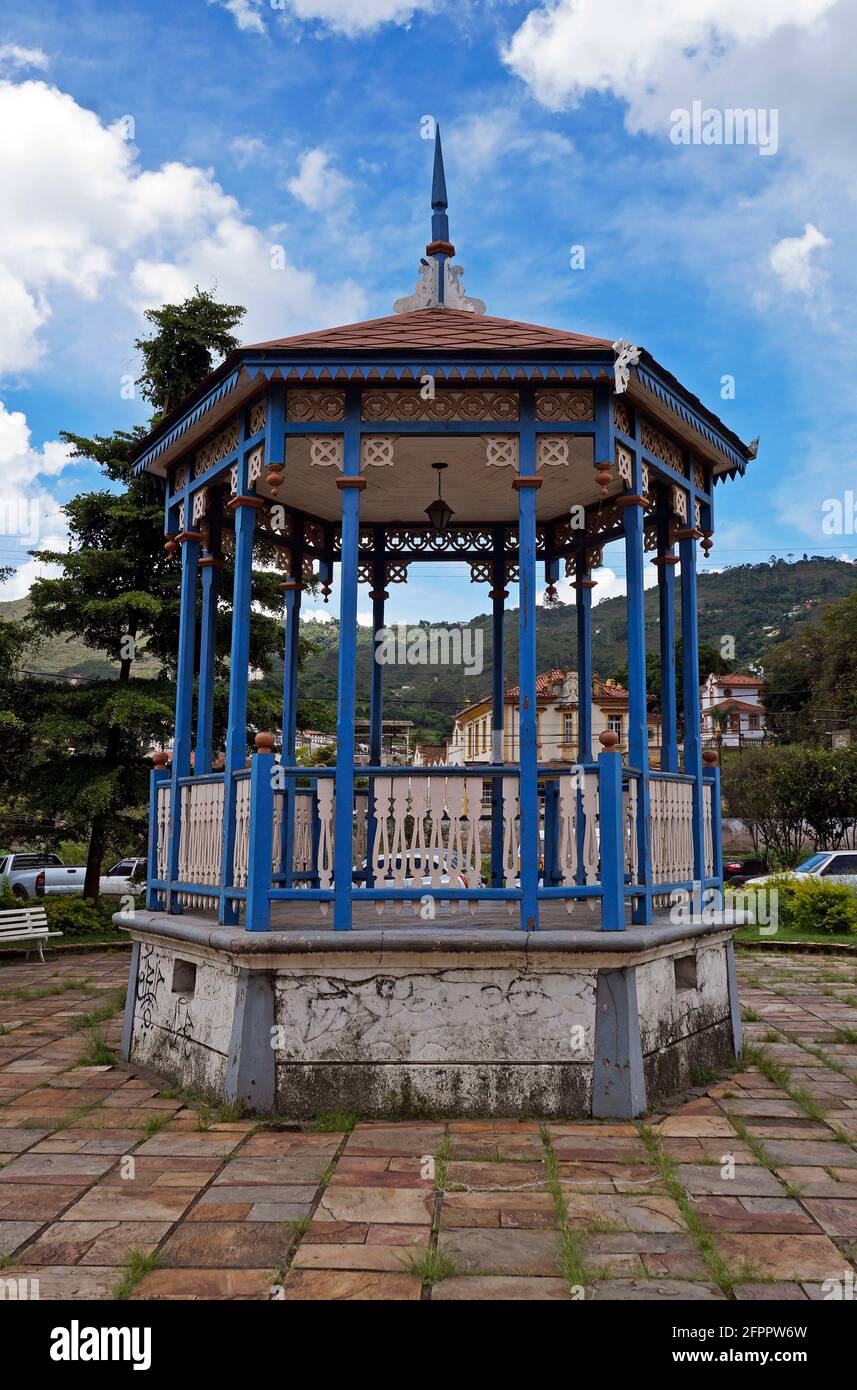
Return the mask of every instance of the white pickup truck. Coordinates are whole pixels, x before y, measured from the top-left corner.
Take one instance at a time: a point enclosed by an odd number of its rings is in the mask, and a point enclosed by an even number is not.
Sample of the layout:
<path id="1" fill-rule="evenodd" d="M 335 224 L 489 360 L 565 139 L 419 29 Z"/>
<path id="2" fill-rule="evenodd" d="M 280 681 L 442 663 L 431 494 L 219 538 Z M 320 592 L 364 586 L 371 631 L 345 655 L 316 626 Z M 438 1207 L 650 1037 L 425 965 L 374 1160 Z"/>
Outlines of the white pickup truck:
<path id="1" fill-rule="evenodd" d="M 0 852 L 0 882 L 7 878 L 15 896 L 24 899 L 31 899 L 47 895 L 62 894 L 83 894 L 86 868 L 66 866 L 58 855 L 50 853 L 24 852 L 17 853 Z"/>

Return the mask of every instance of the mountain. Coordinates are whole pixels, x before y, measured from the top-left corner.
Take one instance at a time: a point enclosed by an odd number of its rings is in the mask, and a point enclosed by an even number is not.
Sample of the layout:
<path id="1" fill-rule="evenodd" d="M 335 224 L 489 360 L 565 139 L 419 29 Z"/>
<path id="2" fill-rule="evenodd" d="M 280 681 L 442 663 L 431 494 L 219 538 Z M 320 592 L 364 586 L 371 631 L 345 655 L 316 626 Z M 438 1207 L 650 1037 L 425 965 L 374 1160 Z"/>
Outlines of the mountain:
<path id="1" fill-rule="evenodd" d="M 788 563 L 782 559 L 770 564 L 745 565 L 698 576 L 699 640 L 720 650 L 723 637 L 733 638 L 735 669 L 764 664 L 766 650 L 796 633 L 803 624 L 815 621 L 822 605 L 847 596 L 857 585 L 857 565 L 824 556 Z M 491 691 L 491 614 L 482 614 L 463 626 L 474 630 L 470 642 L 482 641 L 483 665 L 482 673 L 467 675 L 461 666 L 391 663 L 385 667 L 384 718 L 413 720 L 415 737 L 439 743 L 450 734 L 454 712 Z M 339 638 L 337 622 L 305 623 L 301 631 L 319 648 L 301 669 L 300 696 L 335 702 Z M 595 604 L 592 614 L 592 655 L 594 672 L 605 679 L 626 661 L 626 617 L 624 596 Z M 537 669 L 576 667 L 576 615 L 574 605 L 560 604 L 552 609 L 539 608 L 537 626 Z M 372 654 L 371 632 L 363 627 L 358 632 L 357 671 L 358 718 L 367 716 Z M 514 608 L 505 614 L 504 632 L 507 686 L 517 684 L 518 612 Z M 645 595 L 647 648 L 658 650 L 658 590 L 650 588 Z M 680 599 L 677 604 L 676 627 L 680 632 Z M 433 627 L 453 630 L 458 626 L 435 623 Z"/>
<path id="2" fill-rule="evenodd" d="M 814 557 L 791 563 L 784 561 L 740 566 L 698 576 L 700 641 L 720 649 L 722 637 L 733 637 L 736 669 L 764 663 L 767 649 L 816 619 L 822 605 L 847 596 L 857 585 L 857 566 L 834 558 Z M 437 743 L 449 736 L 455 710 L 489 693 L 491 665 L 491 617 L 487 612 L 462 625 L 433 624 L 450 632 L 470 629 L 471 652 L 478 655 L 481 634 L 482 670 L 468 675 L 461 666 L 392 663 L 385 668 L 385 718 L 413 720 L 415 737 Z M 338 623 L 304 623 L 301 633 L 315 644 L 316 651 L 304 661 L 300 677 L 300 696 L 335 703 L 339 641 Z M 539 670 L 576 666 L 575 607 L 563 604 L 538 611 L 537 652 Z M 592 620 L 592 649 L 595 674 L 605 678 L 625 662 L 625 598 L 617 597 L 595 605 Z M 46 642 L 28 664 L 39 674 L 92 677 L 115 674 L 116 669 L 74 637 Z M 358 631 L 357 679 L 358 717 L 367 717 L 372 657 L 371 632 L 363 627 Z M 514 608 L 505 615 L 506 684 L 517 684 L 518 614 Z M 657 590 L 649 589 L 645 597 L 647 647 L 658 649 Z M 28 600 L 0 603 L 0 620 L 19 618 L 27 612 Z M 281 686 L 282 664 L 277 662 L 266 682 Z M 157 668 L 152 664 L 141 673 L 154 674 Z"/>
<path id="3" fill-rule="evenodd" d="M 27 668 L 36 676 L 93 679 L 114 677 L 118 674 L 115 664 L 108 662 L 105 655 L 87 646 L 77 636 L 47 638 L 27 657 Z M 0 603 L 0 621 L 14 621 L 24 618 L 29 611 L 29 599 L 25 598 Z M 158 662 L 148 658 L 143 653 L 135 670 L 136 675 L 155 676 L 160 668 Z"/>

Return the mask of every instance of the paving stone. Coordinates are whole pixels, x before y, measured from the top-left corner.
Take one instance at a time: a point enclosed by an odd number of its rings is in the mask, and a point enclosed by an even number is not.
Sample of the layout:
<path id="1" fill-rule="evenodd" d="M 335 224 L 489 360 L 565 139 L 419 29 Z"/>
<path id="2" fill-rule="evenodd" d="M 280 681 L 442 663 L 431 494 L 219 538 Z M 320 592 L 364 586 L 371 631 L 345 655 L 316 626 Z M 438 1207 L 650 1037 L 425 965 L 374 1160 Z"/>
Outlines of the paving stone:
<path id="1" fill-rule="evenodd" d="M 616 1279 L 597 1282 L 587 1291 L 586 1298 L 592 1301 L 674 1301 L 678 1302 L 693 1301 L 722 1301 L 724 1296 L 716 1285 L 699 1282 L 688 1282 L 680 1280 L 656 1280 Z"/>
<path id="2" fill-rule="evenodd" d="M 331 1219 L 337 1221 L 364 1221 L 370 1223 L 388 1222 L 421 1225 L 431 1225 L 434 1200 L 434 1191 L 410 1189 L 330 1186 L 324 1191 L 318 1211 Z"/>
<path id="3" fill-rule="evenodd" d="M 62 1187 L 50 1185 L 22 1183 L 0 1187 L 0 1219 L 10 1219 L 34 1220 L 41 1224 L 52 1219 L 85 1189 L 80 1185 Z"/>
<path id="4" fill-rule="evenodd" d="M 717 1230 L 750 1233 L 755 1232 L 773 1234 L 814 1233 L 815 1227 L 811 1219 L 796 1200 L 791 1199 L 718 1196 L 697 1197 L 693 1210 L 710 1231 Z"/>
<path id="5" fill-rule="evenodd" d="M 3 1271 L 3 1279 L 25 1279 L 31 1288 L 38 1287 L 38 1301 L 99 1300 L 109 1298 L 125 1272 L 121 1267 L 109 1268 L 77 1265 L 68 1267 L 18 1264 Z"/>
<path id="6" fill-rule="evenodd" d="M 345 1243 L 341 1244 L 313 1244 L 300 1246 L 292 1263 L 292 1268 L 368 1271 L 386 1271 L 396 1273 L 412 1273 L 409 1266 L 412 1258 L 418 1254 L 418 1247 Z M 429 1234 L 426 1230 L 425 1243 L 427 1244 Z"/>
<path id="7" fill-rule="evenodd" d="M 179 1219 L 192 1201 L 192 1194 L 182 1190 L 136 1191 L 127 1183 L 125 1188 L 104 1186 L 95 1186 L 90 1189 L 64 1213 L 62 1219 L 69 1221 L 165 1221 L 169 1223 Z"/>
<path id="8" fill-rule="evenodd" d="M 170 1227 L 170 1221 L 61 1221 L 53 1225 L 20 1257 L 24 1263 L 68 1265 L 77 1264 L 104 1266 L 124 1263 L 130 1250 L 141 1250 L 147 1253 L 154 1249 Z"/>
<path id="9" fill-rule="evenodd" d="M 10 1256 L 37 1231 L 43 1223 L 39 1221 L 10 1221 L 0 1220 L 0 1255 Z"/>
<path id="10" fill-rule="evenodd" d="M 809 1199 L 804 1202 L 807 1209 L 830 1236 L 844 1238 L 850 1241 L 857 1240 L 857 1192 L 853 1200 Z"/>
<path id="11" fill-rule="evenodd" d="M 807 1166 L 837 1166 L 857 1168 L 857 1151 L 844 1144 L 832 1140 L 828 1142 L 814 1141 L 785 1141 L 773 1140 L 765 1143 L 765 1149 L 770 1158 L 776 1165 Z"/>
<path id="12" fill-rule="evenodd" d="M 129 1297 L 136 1301 L 151 1301 L 155 1300 L 204 1301 L 223 1300 L 236 1301 L 259 1300 L 269 1301 L 278 1290 L 271 1269 L 183 1269 L 156 1269 L 146 1275 Z"/>
<path id="13" fill-rule="evenodd" d="M 498 1276 L 474 1275 L 472 1276 L 447 1278 L 432 1288 L 431 1301 L 535 1301 L 539 1300 L 570 1301 L 574 1296 L 564 1279 L 552 1277 Z"/>
<path id="14" fill-rule="evenodd" d="M 274 1270 L 281 1264 L 294 1238 L 294 1227 L 288 1223 L 258 1222 L 185 1222 L 176 1229 L 159 1252 L 159 1262 L 164 1267 L 258 1268 L 265 1267 Z"/>
<path id="15" fill-rule="evenodd" d="M 140 1146 L 139 1153 L 145 1156 L 172 1156 L 181 1157 L 204 1156 L 224 1156 L 234 1150 L 241 1142 L 243 1136 L 230 1133 L 194 1132 L 178 1132 L 174 1133 L 164 1130 L 148 1139 Z"/>
<path id="16" fill-rule="evenodd" d="M 846 1261 L 826 1235 L 772 1235 L 719 1233 L 715 1237 L 716 1249 L 734 1274 L 740 1274 L 746 1270 L 751 1281 L 754 1274 L 789 1281 L 823 1280 L 835 1276 L 846 1267 Z"/>
<path id="17" fill-rule="evenodd" d="M 233 1186 L 262 1185 L 281 1186 L 285 1184 L 305 1185 L 310 1184 L 316 1187 L 329 1162 L 320 1156 L 269 1158 L 244 1158 L 243 1153 L 225 1167 L 215 1180 L 215 1186 Z"/>
<path id="18" fill-rule="evenodd" d="M 763 1302 L 806 1301 L 807 1295 L 800 1284 L 791 1282 L 765 1282 L 761 1283 L 748 1282 L 735 1284 L 734 1289 L 734 1296 L 737 1301 L 759 1301 Z"/>
<path id="19" fill-rule="evenodd" d="M 498 1230 L 441 1230 L 438 1240 L 438 1248 L 451 1256 L 463 1271 L 521 1275 L 557 1275 L 559 1240 L 555 1233 L 547 1231 Z"/>
<path id="20" fill-rule="evenodd" d="M 369 1272 L 313 1270 L 290 1270 L 284 1288 L 285 1301 L 345 1301 L 350 1300 L 415 1301 L 421 1298 L 421 1281 L 417 1275 Z"/>
<path id="21" fill-rule="evenodd" d="M 306 1218 L 317 1189 L 313 1186 L 257 1186 L 237 1186 L 221 1187 L 213 1186 L 204 1192 L 187 1217 L 188 1221 L 251 1221 L 298 1222 Z"/>
<path id="22" fill-rule="evenodd" d="M 709 1195 L 720 1195 L 739 1196 L 745 1195 L 772 1196 L 783 1196 L 782 1187 L 768 1169 L 761 1166 L 736 1165 L 734 1176 L 730 1178 L 722 1176 L 720 1167 L 712 1165 L 697 1165 L 679 1164 L 676 1168 L 676 1176 L 688 1193 L 694 1196 Z"/>
<path id="23" fill-rule="evenodd" d="M 0 1185 L 7 1183 L 47 1184 L 65 1185 L 87 1179 L 94 1181 L 111 1167 L 114 1161 L 113 1157 L 84 1154 L 73 1154 L 63 1155 L 26 1153 L 17 1158 L 0 1171 Z"/>

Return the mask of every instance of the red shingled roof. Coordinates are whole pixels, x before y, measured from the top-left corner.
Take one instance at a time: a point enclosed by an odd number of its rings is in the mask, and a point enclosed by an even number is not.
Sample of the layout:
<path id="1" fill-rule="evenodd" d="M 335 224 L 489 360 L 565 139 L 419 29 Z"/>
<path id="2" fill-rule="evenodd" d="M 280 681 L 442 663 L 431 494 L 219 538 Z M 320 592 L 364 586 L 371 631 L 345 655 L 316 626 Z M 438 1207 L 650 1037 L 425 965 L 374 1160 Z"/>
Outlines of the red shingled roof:
<path id="1" fill-rule="evenodd" d="M 556 668 L 550 671 L 538 674 L 536 678 L 536 693 L 537 699 L 550 697 L 556 684 L 563 681 L 567 672 Z M 628 699 L 628 693 L 624 688 L 612 682 L 605 682 L 594 676 L 592 682 L 592 694 L 597 698 Z M 519 686 L 505 690 L 505 700 L 517 699 L 519 695 Z"/>
<path id="2" fill-rule="evenodd" d="M 726 674 L 716 677 L 717 683 L 722 685 L 739 686 L 755 686 L 763 684 L 763 678 L 742 674 Z"/>
<path id="3" fill-rule="evenodd" d="M 421 309 L 362 322 L 260 343 L 244 345 L 250 350 L 331 350 L 412 351 L 416 349 L 448 351 L 514 351 L 611 349 L 610 340 L 470 312 L 439 309 Z"/>

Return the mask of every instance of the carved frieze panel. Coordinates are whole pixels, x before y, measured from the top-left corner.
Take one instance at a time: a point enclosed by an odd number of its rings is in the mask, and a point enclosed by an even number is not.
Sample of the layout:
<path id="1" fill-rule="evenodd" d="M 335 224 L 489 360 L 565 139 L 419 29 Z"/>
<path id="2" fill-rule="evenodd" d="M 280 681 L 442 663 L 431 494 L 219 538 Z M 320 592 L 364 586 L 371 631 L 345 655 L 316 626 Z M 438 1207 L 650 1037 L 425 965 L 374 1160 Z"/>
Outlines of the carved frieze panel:
<path id="1" fill-rule="evenodd" d="M 343 435 L 315 435 L 309 437 L 310 453 L 310 466 L 328 467 L 334 466 L 341 472 L 343 461 Z"/>
<path id="2" fill-rule="evenodd" d="M 674 484 L 671 489 L 672 505 L 672 513 L 682 522 L 686 523 L 688 519 L 688 495 L 684 488 Z"/>
<path id="3" fill-rule="evenodd" d="M 254 436 L 264 430 L 266 422 L 267 412 L 266 400 L 262 398 L 251 407 L 249 417 L 249 433 L 251 437 Z"/>
<path id="4" fill-rule="evenodd" d="M 185 488 L 187 480 L 187 473 L 185 465 L 181 464 L 176 468 L 173 478 L 172 490 L 173 494 L 180 492 Z"/>
<path id="5" fill-rule="evenodd" d="M 615 459 L 618 472 L 622 480 L 629 489 L 633 484 L 633 458 L 631 452 L 623 445 L 617 442 L 615 445 Z"/>
<path id="6" fill-rule="evenodd" d="M 594 392 L 586 389 L 547 389 L 536 392 L 536 417 L 538 421 L 557 422 L 574 422 L 595 420 Z"/>
<path id="7" fill-rule="evenodd" d="M 394 460 L 394 450 L 396 435 L 364 435 L 361 439 L 361 471 L 365 471 L 369 467 L 393 466 Z"/>
<path id="8" fill-rule="evenodd" d="M 492 578 L 491 571 L 491 564 L 490 560 L 482 560 L 470 563 L 471 583 L 490 583 Z"/>
<path id="9" fill-rule="evenodd" d="M 569 435 L 538 435 L 536 447 L 536 463 L 537 469 L 547 466 L 567 466 L 569 462 Z"/>
<path id="10" fill-rule="evenodd" d="M 433 397 L 424 398 L 420 390 L 394 389 L 371 389 L 364 392 L 362 398 L 362 417 L 364 421 L 467 421 L 471 422 L 492 421 L 503 422 L 517 420 L 519 416 L 519 397 L 516 391 L 509 389 L 477 389 L 469 390 L 439 389 Z"/>
<path id="11" fill-rule="evenodd" d="M 625 434 L 630 436 L 632 432 L 632 418 L 630 409 L 625 402 L 614 398 L 612 402 L 613 423 L 615 428 Z"/>
<path id="12" fill-rule="evenodd" d="M 675 471 L 687 476 L 688 468 L 684 453 L 680 447 L 648 423 L 644 421 L 641 428 L 641 442 L 644 448 L 657 458 Z"/>
<path id="13" fill-rule="evenodd" d="M 504 467 L 512 467 L 517 471 L 519 464 L 519 442 L 516 435 L 485 435 L 485 441 L 487 466 Z"/>
<path id="14" fill-rule="evenodd" d="M 286 417 L 289 422 L 298 423 L 332 423 L 342 421 L 345 416 L 345 391 L 322 389 L 288 390 L 286 401 Z"/>
<path id="15" fill-rule="evenodd" d="M 320 550 L 324 550 L 325 535 L 323 527 L 317 523 L 310 520 L 304 520 L 304 538 L 307 543 L 314 548 Z"/>
<path id="16" fill-rule="evenodd" d="M 238 419 L 236 415 L 220 433 L 200 448 L 195 455 L 194 475 L 199 476 L 209 468 L 220 462 L 238 447 Z"/>
<path id="17" fill-rule="evenodd" d="M 248 476 L 248 486 L 252 486 L 261 478 L 263 466 L 264 452 L 262 444 L 255 446 L 249 454 L 247 460 Z"/>

